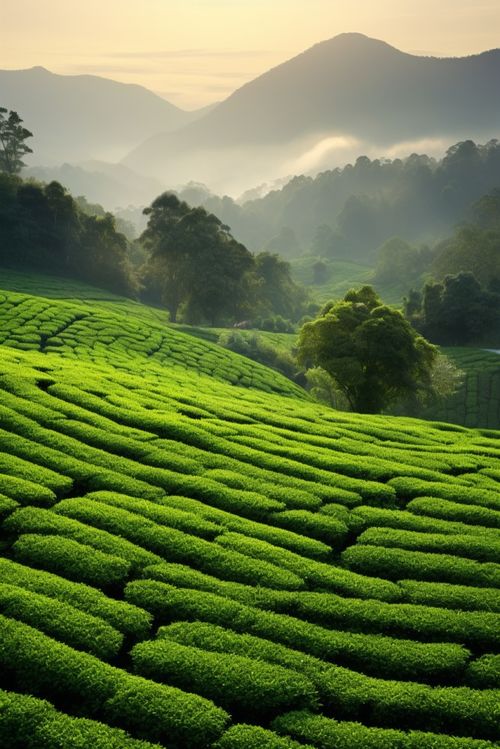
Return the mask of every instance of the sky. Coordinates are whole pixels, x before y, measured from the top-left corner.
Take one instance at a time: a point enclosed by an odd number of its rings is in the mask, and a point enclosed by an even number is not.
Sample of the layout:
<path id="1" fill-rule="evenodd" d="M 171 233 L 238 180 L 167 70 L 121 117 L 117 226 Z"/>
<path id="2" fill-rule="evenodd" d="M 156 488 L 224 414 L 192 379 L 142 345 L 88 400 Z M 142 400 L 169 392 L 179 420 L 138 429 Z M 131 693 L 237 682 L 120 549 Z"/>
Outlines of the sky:
<path id="1" fill-rule="evenodd" d="M 277 0 L 83 0 L 0 0 L 0 69 L 19 69 L 40 65 L 60 74 L 94 74 L 124 82 L 144 85 L 183 109 L 195 109 L 223 99 L 246 82 L 318 42 L 344 32 L 358 32 L 383 40 L 404 51 L 416 54 L 442 56 L 464 56 L 500 46 L 500 0 L 418 0 Z"/>

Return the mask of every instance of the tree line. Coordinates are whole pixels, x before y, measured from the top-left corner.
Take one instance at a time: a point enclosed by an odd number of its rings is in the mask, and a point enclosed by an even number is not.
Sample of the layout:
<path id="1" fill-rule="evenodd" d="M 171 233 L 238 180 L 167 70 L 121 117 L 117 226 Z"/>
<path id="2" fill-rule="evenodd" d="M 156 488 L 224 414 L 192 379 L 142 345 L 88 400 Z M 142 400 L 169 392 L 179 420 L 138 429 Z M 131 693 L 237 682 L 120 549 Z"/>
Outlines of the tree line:
<path id="1" fill-rule="evenodd" d="M 377 249 L 390 237 L 399 236 L 411 243 L 434 242 L 450 234 L 453 228 L 464 216 L 472 203 L 498 186 L 498 176 L 500 172 L 500 143 L 494 139 L 483 145 L 467 140 L 452 145 L 442 159 L 414 153 L 403 159 L 371 159 L 362 155 L 352 164 L 325 171 L 313 177 L 304 175 L 294 177 L 285 184 L 261 197 L 257 191 L 247 193 L 238 200 L 215 196 L 202 186 L 189 186 L 181 197 L 206 208 L 231 225 L 234 235 L 251 249 L 264 248 L 288 258 L 304 254 L 327 258 L 353 259 L 370 264 L 374 263 Z"/>
<path id="2" fill-rule="evenodd" d="M 4 266 L 12 266 L 69 276 L 123 295 L 166 307 L 173 322 L 179 319 L 189 323 L 218 325 L 243 321 L 266 328 L 287 330 L 291 320 L 296 322 L 309 308 L 305 290 L 292 280 L 289 264 L 276 255 L 264 252 L 254 255 L 232 237 L 229 228 L 215 216 L 200 208 L 192 208 L 171 193 L 161 194 L 145 212 L 148 218 L 147 228 L 138 240 L 127 238 L 127 226 L 97 205 L 90 204 L 83 198 L 73 198 L 57 181 L 47 184 L 23 180 L 16 174 L 0 172 L 0 263 Z"/>

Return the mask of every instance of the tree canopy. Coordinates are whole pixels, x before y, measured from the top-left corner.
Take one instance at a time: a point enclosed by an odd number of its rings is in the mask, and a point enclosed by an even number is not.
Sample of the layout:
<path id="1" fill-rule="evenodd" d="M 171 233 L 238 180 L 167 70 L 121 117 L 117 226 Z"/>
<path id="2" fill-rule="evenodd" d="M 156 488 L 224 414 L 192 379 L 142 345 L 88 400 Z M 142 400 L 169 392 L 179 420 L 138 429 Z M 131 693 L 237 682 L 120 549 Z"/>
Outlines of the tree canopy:
<path id="1" fill-rule="evenodd" d="M 10 266 L 20 266 L 73 277 L 120 294 L 133 295 L 138 290 L 127 256 L 127 241 L 124 235 L 116 230 L 113 215 L 104 212 L 101 216 L 89 215 L 80 210 L 75 200 L 57 181 L 45 185 L 32 181 L 23 181 L 17 176 L 0 173 L 0 264 Z"/>
<path id="2" fill-rule="evenodd" d="M 306 323 L 299 332 L 298 359 L 302 365 L 322 367 L 334 380 L 337 387 L 345 396 L 352 410 L 367 413 L 378 413 L 397 400 L 413 396 L 420 391 L 430 390 L 432 368 L 437 356 L 437 349 L 416 332 L 399 311 L 383 304 L 371 286 L 365 286 L 360 289 L 349 291 L 341 302 L 327 304 L 314 321 Z"/>
<path id="3" fill-rule="evenodd" d="M 413 290 L 405 301 L 405 312 L 407 319 L 431 341 L 444 345 L 463 345 L 481 342 L 497 346 L 500 342 L 500 295 L 483 287 L 471 271 L 462 271 L 457 274 L 445 276 L 442 282 L 428 282 L 420 293 Z"/>
<path id="4" fill-rule="evenodd" d="M 186 309 L 186 317 L 193 322 L 207 320 L 213 324 L 226 314 L 234 314 L 245 298 L 245 273 L 253 267 L 253 259 L 251 253 L 231 236 L 228 226 L 224 225 L 216 216 L 199 207 L 191 207 L 172 193 L 163 193 L 144 212 L 148 217 L 148 225 L 140 238 L 149 252 L 148 273 L 156 277 L 172 322 L 176 321 L 179 308 L 182 303 Z"/>
<path id="5" fill-rule="evenodd" d="M 27 153 L 32 153 L 32 149 L 27 145 L 25 141 L 33 136 L 31 132 L 22 126 L 22 120 L 16 111 L 12 111 L 8 112 L 7 108 L 0 107 L 0 170 L 12 174 L 18 174 L 25 165 L 22 159 Z"/>

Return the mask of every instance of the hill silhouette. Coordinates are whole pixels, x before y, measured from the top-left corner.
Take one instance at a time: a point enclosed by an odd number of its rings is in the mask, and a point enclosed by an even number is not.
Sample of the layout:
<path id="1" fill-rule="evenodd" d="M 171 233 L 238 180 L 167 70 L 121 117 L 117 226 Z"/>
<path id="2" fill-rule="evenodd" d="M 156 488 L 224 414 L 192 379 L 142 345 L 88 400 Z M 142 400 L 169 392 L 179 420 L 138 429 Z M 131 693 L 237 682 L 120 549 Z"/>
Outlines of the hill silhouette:
<path id="1" fill-rule="evenodd" d="M 372 148 L 381 150 L 380 156 L 399 145 L 430 140 L 434 147 L 465 137 L 488 139 L 498 134 L 500 119 L 500 49 L 464 58 L 421 57 L 402 52 L 386 43 L 358 34 L 343 34 L 316 45 L 290 60 L 270 70 L 239 89 L 205 116 L 173 133 L 155 135 L 129 154 L 124 163 L 135 169 L 159 176 L 173 183 L 187 179 L 201 180 L 216 188 L 242 189 L 252 183 L 285 174 L 303 172 L 337 164 Z"/>
<path id="2" fill-rule="evenodd" d="M 197 114 L 184 111 L 141 86 L 122 83 L 92 75 L 59 75 L 39 66 L 23 70 L 0 70 L 0 105 L 18 111 L 27 126 L 35 135 L 30 144 L 34 152 L 28 163 L 49 166 L 95 159 L 117 161 L 135 146 L 156 133 L 169 131 L 188 123 Z"/>

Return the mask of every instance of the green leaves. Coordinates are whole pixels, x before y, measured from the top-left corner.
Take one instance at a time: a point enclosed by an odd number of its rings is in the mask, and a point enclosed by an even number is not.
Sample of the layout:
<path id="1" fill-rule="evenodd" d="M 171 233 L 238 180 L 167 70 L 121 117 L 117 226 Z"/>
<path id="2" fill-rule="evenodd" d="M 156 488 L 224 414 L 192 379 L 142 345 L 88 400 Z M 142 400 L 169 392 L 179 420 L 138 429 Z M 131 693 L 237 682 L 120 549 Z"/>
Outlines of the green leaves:
<path id="1" fill-rule="evenodd" d="M 342 302 L 326 305 L 319 317 L 302 328 L 299 339 L 298 360 L 307 366 L 313 364 L 326 370 L 337 384 L 338 389 L 344 394 L 353 410 L 368 413 L 377 413 L 394 401 L 429 388 L 433 363 L 438 351 L 414 331 L 411 326 L 398 311 L 382 304 L 371 286 L 365 286 L 358 290 L 349 291 Z"/>
<path id="2" fill-rule="evenodd" d="M 25 165 L 22 159 L 27 153 L 32 153 L 32 149 L 24 142 L 29 138 L 33 137 L 32 133 L 21 125 L 23 121 L 20 117 L 17 112 L 11 110 L 8 114 L 6 108 L 0 107 L 0 171 L 4 171 L 10 174 L 17 174 Z"/>

